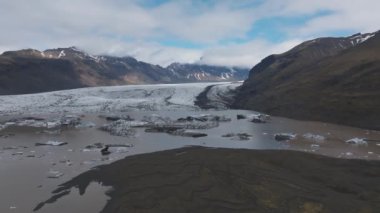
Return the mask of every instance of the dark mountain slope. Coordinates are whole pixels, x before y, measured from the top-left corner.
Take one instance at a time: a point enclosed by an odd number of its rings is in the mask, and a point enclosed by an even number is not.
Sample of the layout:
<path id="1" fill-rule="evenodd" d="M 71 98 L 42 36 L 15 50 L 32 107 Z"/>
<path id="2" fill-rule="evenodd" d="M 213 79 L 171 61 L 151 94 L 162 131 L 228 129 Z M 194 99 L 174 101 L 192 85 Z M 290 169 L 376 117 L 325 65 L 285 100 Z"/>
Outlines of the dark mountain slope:
<path id="1" fill-rule="evenodd" d="M 306 42 L 281 55 L 273 55 L 266 58 L 251 70 L 249 78 L 243 85 L 238 92 L 234 107 L 252 109 L 278 115 L 300 119 L 317 120 L 375 129 L 380 129 L 380 33 L 372 34 L 356 35 L 345 38 L 324 38 Z"/>
<path id="2" fill-rule="evenodd" d="M 3 56 L 0 60 L 0 95 L 9 94 L 17 94 L 38 92 L 77 88 L 85 86 L 80 79 L 80 73 L 75 71 L 73 63 L 65 60 L 55 60 L 39 58 L 31 60 L 27 58 L 4 58 Z"/>
<path id="3" fill-rule="evenodd" d="M 59 48 L 41 52 L 36 50 L 25 50 L 6 52 L 0 56 L 0 94 L 12 94 L 31 93 L 83 87 L 113 85 L 152 83 L 166 83 L 177 82 L 181 80 L 171 72 L 161 67 L 138 61 L 130 57 L 124 57 L 92 56 L 74 48 Z"/>

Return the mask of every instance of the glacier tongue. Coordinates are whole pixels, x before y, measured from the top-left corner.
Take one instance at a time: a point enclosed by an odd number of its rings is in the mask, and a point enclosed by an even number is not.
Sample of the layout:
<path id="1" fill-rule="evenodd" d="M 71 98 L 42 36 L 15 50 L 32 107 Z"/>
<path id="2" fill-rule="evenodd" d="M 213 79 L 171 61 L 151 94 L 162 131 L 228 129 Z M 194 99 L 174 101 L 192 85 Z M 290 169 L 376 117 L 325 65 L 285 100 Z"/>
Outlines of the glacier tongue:
<path id="1" fill-rule="evenodd" d="M 242 84 L 240 83 L 190 83 L 186 84 L 168 84 L 146 85 L 133 85 L 123 86 L 101 87 L 86 88 L 35 94 L 22 95 L 0 96 L 0 115 L 59 113 L 84 113 L 113 112 L 141 110 L 156 111 L 160 110 L 193 109 L 200 109 L 193 104 L 196 98 L 207 86 L 214 85 L 220 85 L 223 89 L 229 85 Z"/>

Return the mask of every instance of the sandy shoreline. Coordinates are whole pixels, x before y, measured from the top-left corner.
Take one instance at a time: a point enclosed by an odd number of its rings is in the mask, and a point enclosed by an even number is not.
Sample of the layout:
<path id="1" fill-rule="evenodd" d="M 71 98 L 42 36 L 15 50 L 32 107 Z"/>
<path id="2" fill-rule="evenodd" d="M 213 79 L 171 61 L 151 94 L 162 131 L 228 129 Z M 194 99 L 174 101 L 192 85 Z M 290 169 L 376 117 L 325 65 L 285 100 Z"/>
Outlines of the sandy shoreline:
<path id="1" fill-rule="evenodd" d="M 122 160 L 90 170 L 63 184 L 55 192 L 56 196 L 51 202 L 68 192 L 71 188 L 75 187 L 79 189 L 80 193 L 85 193 L 87 186 L 92 182 L 99 182 L 105 186 L 110 186 L 114 189 L 107 193 L 111 198 L 101 212 L 163 212 L 167 211 L 184 212 L 319 212 L 374 212 L 380 208 L 380 161 L 350 160 L 339 159 L 295 151 L 275 150 L 263 150 L 219 149 L 196 147 L 188 147 L 179 149 L 158 152 L 127 157 Z M 44 207 L 42 202 L 37 208 Z"/>

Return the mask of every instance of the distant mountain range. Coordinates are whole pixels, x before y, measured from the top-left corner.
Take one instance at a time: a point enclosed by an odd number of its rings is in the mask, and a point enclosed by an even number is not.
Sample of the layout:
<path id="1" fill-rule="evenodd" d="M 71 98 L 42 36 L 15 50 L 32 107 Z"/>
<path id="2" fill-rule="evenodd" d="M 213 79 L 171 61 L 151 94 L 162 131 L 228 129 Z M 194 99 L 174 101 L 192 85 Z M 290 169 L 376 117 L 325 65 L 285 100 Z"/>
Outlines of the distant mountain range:
<path id="1" fill-rule="evenodd" d="M 244 68 L 232 67 L 215 66 L 211 65 L 193 64 L 189 64 L 173 63 L 166 68 L 179 76 L 184 77 L 191 81 L 237 81 L 244 80 L 248 77 L 249 69 Z"/>
<path id="2" fill-rule="evenodd" d="M 217 66 L 194 64 L 182 64 L 174 63 L 166 68 L 139 61 L 132 57 L 93 56 L 74 47 L 69 48 L 60 48 L 41 51 L 30 49 L 4 52 L 0 57 L 0 95 L 11 94 L 20 94 L 41 92 L 84 87 L 117 85 L 136 84 L 173 83 L 202 82 L 200 81 L 233 81 L 246 79 L 248 75 L 249 69 L 236 68 L 232 68 Z"/>
<path id="3" fill-rule="evenodd" d="M 269 113 L 275 115 L 285 116 L 300 119 L 317 120 L 350 125 L 373 129 L 380 129 L 380 32 L 364 34 L 356 34 L 350 37 L 336 38 L 319 38 L 305 42 L 282 54 L 268 56 L 251 69 L 249 76 L 237 93 L 236 100 L 233 106 L 237 108 L 252 109 Z"/>

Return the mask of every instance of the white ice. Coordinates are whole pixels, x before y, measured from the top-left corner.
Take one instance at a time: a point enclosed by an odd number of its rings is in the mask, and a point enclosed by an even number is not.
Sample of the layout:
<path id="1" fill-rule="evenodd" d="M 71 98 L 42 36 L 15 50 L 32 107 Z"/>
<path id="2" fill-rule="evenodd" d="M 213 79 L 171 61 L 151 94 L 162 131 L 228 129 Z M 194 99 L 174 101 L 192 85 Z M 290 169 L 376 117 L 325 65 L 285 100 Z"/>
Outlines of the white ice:
<path id="1" fill-rule="evenodd" d="M 199 109 L 193 104 L 196 98 L 208 85 L 218 85 L 212 89 L 221 92 L 235 88 L 242 83 L 227 83 L 199 83 L 177 84 L 136 85 L 86 88 L 34 94 L 22 95 L 18 95 L 0 96 L 0 115 L 44 114 L 45 113 L 75 113 L 108 112 L 126 111 L 143 110 L 156 111 L 164 109 L 166 110 L 185 109 Z M 219 97 L 213 90 L 210 98 L 215 99 Z"/>

